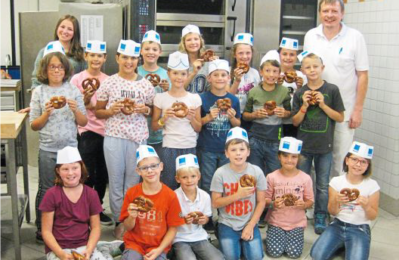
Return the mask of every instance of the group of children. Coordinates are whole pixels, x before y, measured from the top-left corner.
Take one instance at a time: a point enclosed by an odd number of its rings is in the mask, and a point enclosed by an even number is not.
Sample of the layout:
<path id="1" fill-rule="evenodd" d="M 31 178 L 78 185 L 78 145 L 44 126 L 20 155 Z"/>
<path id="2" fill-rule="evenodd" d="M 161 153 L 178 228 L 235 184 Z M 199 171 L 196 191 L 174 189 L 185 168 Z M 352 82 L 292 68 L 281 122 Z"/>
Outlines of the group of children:
<path id="1" fill-rule="evenodd" d="M 74 75 L 69 83 L 72 70 L 63 46 L 59 41 L 51 42 L 46 46 L 36 76 L 42 84 L 35 89 L 32 96 L 30 120 L 32 129 L 40 132 L 39 171 L 39 189 L 36 202 L 38 237 L 44 240 L 49 259 L 71 259 L 70 249 L 75 248 L 88 259 L 107 259 L 95 248 L 100 235 L 99 224 L 107 178 L 109 182 L 110 205 L 115 226 L 114 234 L 118 238 L 123 236 L 124 246 L 123 259 L 165 259 L 172 243 L 176 259 L 241 259 L 263 259 L 263 249 L 258 222 L 267 207 L 268 228 L 266 242 L 266 253 L 276 258 L 284 253 L 293 258 L 301 256 L 304 242 L 304 229 L 307 223 L 305 213 L 315 202 L 315 232 L 322 235 L 311 250 L 314 259 L 325 259 L 325 253 L 334 241 L 324 237 L 328 212 L 337 215 L 336 226 L 351 225 L 354 219 L 349 211 L 360 210 L 364 220 L 360 225 L 365 225 L 378 214 L 378 185 L 372 180 L 366 191 L 359 187 L 361 196 L 347 208 L 349 201 L 339 194 L 344 178 L 348 186 L 362 186 L 371 172 L 371 152 L 364 156 L 363 150 L 371 148 L 364 144 L 356 144 L 344 162 L 347 174 L 332 180 L 328 189 L 334 124 L 343 120 L 344 107 L 337 87 L 324 81 L 321 76 L 325 65 L 315 53 L 301 53 L 299 57 L 304 75 L 294 69 L 299 41 L 283 37 L 279 51 L 271 51 L 262 58 L 259 71 L 250 67 L 247 73 L 240 64 L 250 65 L 253 52 L 253 36 L 247 33 L 239 33 L 235 37 L 231 64 L 215 56 L 204 62 L 201 55 L 204 51 L 204 41 L 197 26 L 188 24 L 183 30 L 179 51 L 170 54 L 166 70 L 157 65 L 157 61 L 162 51 L 160 35 L 154 31 L 146 31 L 141 44 L 128 40 L 121 40 L 117 52 L 118 73 L 109 77 L 100 71 L 107 59 L 105 42 L 88 41 L 84 56 L 88 69 Z M 207 241 L 208 235 L 202 226 L 208 223 L 216 227 L 221 253 Z M 316 170 L 316 195 L 314 199 L 312 181 L 309 174 L 313 162 Z M 240 177 L 250 175 L 254 182 L 250 188 L 240 184 Z M 154 85 L 145 78 L 150 74 L 158 74 L 160 81 Z M 295 83 L 288 82 L 285 72 L 296 72 Z M 87 176 L 85 164 L 90 175 L 86 183 L 95 189 L 98 196 L 83 185 Z M 212 213 L 218 215 L 217 225 L 212 223 Z M 228 102 L 228 106 L 218 106 L 219 101 Z M 275 102 L 272 108 L 265 105 L 271 101 Z M 57 178 L 54 186 L 54 168 Z M 79 147 L 78 152 L 70 147 Z M 141 57 L 143 64 L 138 66 Z"/>

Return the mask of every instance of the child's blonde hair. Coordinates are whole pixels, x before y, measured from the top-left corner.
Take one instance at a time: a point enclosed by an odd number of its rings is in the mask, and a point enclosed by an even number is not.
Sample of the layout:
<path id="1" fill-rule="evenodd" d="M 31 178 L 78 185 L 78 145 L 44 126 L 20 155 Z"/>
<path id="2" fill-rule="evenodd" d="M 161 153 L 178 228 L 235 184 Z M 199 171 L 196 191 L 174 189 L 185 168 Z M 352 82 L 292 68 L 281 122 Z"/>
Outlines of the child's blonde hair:
<path id="1" fill-rule="evenodd" d="M 308 59 L 319 59 L 322 65 L 323 65 L 323 61 L 322 58 L 317 55 L 313 53 L 311 53 L 309 54 L 302 59 L 301 66 L 305 60 Z"/>
<path id="2" fill-rule="evenodd" d="M 189 167 L 185 167 L 180 169 L 176 171 L 176 176 L 179 176 L 179 174 L 187 172 L 190 173 L 196 173 L 200 175 L 201 174 L 199 168 L 191 166 Z"/>
<path id="3" fill-rule="evenodd" d="M 193 33 L 189 33 L 182 37 L 181 36 L 181 40 L 179 44 L 178 50 L 183 53 L 186 53 L 187 55 L 187 49 L 186 51 L 185 43 L 186 37 Z M 199 34 L 200 42 L 200 49 L 198 51 L 198 55 L 199 57 L 201 53 L 205 51 L 205 42 L 201 34 Z"/>
<path id="4" fill-rule="evenodd" d="M 249 143 L 241 139 L 235 138 L 237 139 L 233 139 L 229 141 L 225 144 L 225 150 L 228 150 L 228 147 L 232 145 L 240 144 L 241 143 L 245 143 L 246 146 L 249 150 L 250 148 Z"/>
<path id="5" fill-rule="evenodd" d="M 232 53 L 231 58 L 231 68 L 230 75 L 234 75 L 234 69 L 236 69 L 237 65 L 237 60 L 234 56 L 238 46 L 241 45 L 247 45 L 251 47 L 252 55 L 254 52 L 254 48 L 248 44 L 242 43 L 238 43 L 234 45 L 233 46 L 231 53 Z M 233 81 L 233 76 L 232 79 Z"/>
<path id="6" fill-rule="evenodd" d="M 141 45 L 141 51 L 142 49 L 144 44 L 146 43 L 153 44 L 151 43 L 156 43 L 158 46 L 160 50 L 161 51 L 162 51 L 162 47 L 161 44 L 157 43 L 159 42 L 151 41 L 144 41 L 146 42 L 142 42 Z"/>

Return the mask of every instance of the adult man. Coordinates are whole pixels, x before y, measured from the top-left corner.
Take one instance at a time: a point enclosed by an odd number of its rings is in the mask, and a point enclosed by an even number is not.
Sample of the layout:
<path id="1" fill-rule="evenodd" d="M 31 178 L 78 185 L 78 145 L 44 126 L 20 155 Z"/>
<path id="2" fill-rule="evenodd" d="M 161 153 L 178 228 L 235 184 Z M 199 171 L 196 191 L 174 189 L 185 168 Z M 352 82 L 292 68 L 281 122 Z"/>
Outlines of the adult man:
<path id="1" fill-rule="evenodd" d="M 321 0 L 319 4 L 319 15 L 321 23 L 319 26 L 308 31 L 305 37 L 304 50 L 316 53 L 321 56 L 325 67 L 323 75 L 323 79 L 338 86 L 345 105 L 345 118 L 343 123 L 337 123 L 335 127 L 333 157 L 332 176 L 339 176 L 342 172 L 342 163 L 346 153 L 348 151 L 353 140 L 355 129 L 360 126 L 362 119 L 362 112 L 368 84 L 368 73 L 369 67 L 368 58 L 365 40 L 360 32 L 352 28 L 346 26 L 342 21 L 344 14 L 344 4 L 342 0 Z"/>

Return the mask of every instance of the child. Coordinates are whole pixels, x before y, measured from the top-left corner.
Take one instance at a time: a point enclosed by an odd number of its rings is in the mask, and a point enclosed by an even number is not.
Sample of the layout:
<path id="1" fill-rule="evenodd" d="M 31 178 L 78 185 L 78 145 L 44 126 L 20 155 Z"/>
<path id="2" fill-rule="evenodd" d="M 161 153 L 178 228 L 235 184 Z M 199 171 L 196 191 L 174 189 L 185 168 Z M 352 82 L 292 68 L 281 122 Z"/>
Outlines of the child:
<path id="1" fill-rule="evenodd" d="M 105 127 L 104 150 L 104 154 L 109 175 L 109 187 L 110 205 L 114 220 L 116 224 L 114 234 L 119 239 L 123 232 L 123 226 L 118 222 L 123 201 L 124 196 L 127 190 L 139 182 L 140 176 L 135 172 L 136 164 L 136 151 L 140 143 L 144 142 L 149 136 L 148 128 L 146 118 L 151 112 L 151 107 L 155 94 L 154 88 L 150 82 L 136 73 L 140 50 L 140 45 L 131 40 L 121 40 L 117 51 L 116 60 L 119 66 L 119 72 L 111 76 L 104 81 L 97 93 L 96 116 L 101 119 L 106 119 Z M 134 105 L 129 108 L 124 104 L 125 101 L 134 102 Z"/>
<path id="2" fill-rule="evenodd" d="M 103 254 L 96 250 L 96 246 L 101 234 L 101 230 L 99 214 L 102 209 L 97 193 L 92 189 L 84 184 L 88 174 L 77 148 L 68 146 L 58 151 L 57 157 L 55 185 L 47 191 L 40 205 L 40 209 L 42 212 L 42 233 L 44 241 L 46 245 L 45 250 L 47 255 L 47 259 L 74 259 L 71 251 L 75 251 L 85 256 L 85 259 L 99 260 L 114 259 L 108 255 L 107 259 Z"/>
<path id="3" fill-rule="evenodd" d="M 169 91 L 156 95 L 154 102 L 154 111 L 152 121 L 152 127 L 154 131 L 163 128 L 163 145 L 161 157 L 165 164 L 164 170 L 160 180 L 174 191 L 178 186 L 175 177 L 175 160 L 179 155 L 191 153 L 196 154 L 197 136 L 201 129 L 201 120 L 200 113 L 201 99 L 198 94 L 193 94 L 185 90 L 184 83 L 188 76 L 188 55 L 180 52 L 175 52 L 169 55 L 168 66 L 168 73 L 172 86 Z M 188 115 L 178 117 L 172 107 L 177 101 L 186 105 L 185 111 Z M 182 109 L 179 113 L 184 111 Z"/>
<path id="4" fill-rule="evenodd" d="M 196 156 L 192 154 L 188 154 L 186 155 L 182 155 L 176 158 L 176 180 L 181 186 L 175 192 L 179 200 L 182 211 L 182 216 L 185 217 L 186 224 L 178 227 L 177 233 L 173 243 L 173 247 L 177 260 L 188 260 L 205 259 L 220 260 L 224 259 L 223 254 L 208 241 L 208 233 L 201 227 L 208 222 L 212 214 L 210 195 L 204 191 L 197 186 L 201 176 L 199 169 L 198 160 Z M 201 212 L 203 215 L 196 219 L 189 213 Z"/>
<path id="5" fill-rule="evenodd" d="M 283 37 L 278 51 L 279 53 L 279 58 L 281 66 L 281 79 L 283 87 L 287 87 L 292 98 L 295 91 L 303 86 L 306 82 L 306 78 L 301 71 L 295 70 L 294 66 L 295 66 L 297 59 L 297 52 L 299 48 L 298 40 L 289 38 Z M 296 137 L 297 133 L 297 128 L 293 126 L 292 122 L 292 118 L 283 119 L 283 132 L 284 136 L 289 136 Z M 294 81 L 290 83 L 286 81 L 285 73 L 295 73 L 297 77 L 293 79 Z M 291 106 L 293 100 L 291 98 Z"/>
<path id="6" fill-rule="evenodd" d="M 105 119 L 98 119 L 95 115 L 95 107 L 97 100 L 96 90 L 92 87 L 84 89 L 82 83 L 88 79 L 94 78 L 101 84 L 108 76 L 100 71 L 106 60 L 106 43 L 99 41 L 88 41 L 86 46 L 85 55 L 85 59 L 87 62 L 88 69 L 74 75 L 71 80 L 71 84 L 77 86 L 83 95 L 88 121 L 87 125 L 84 127 L 78 127 L 79 139 L 78 148 L 89 173 L 86 185 L 93 188 L 97 191 L 101 204 L 103 204 L 103 200 L 105 195 L 107 182 L 108 182 L 108 174 L 103 151 L 104 129 Z M 112 225 L 113 220 L 102 212 L 100 214 L 100 223 L 106 225 Z"/>
<path id="7" fill-rule="evenodd" d="M 229 162 L 224 153 L 224 146 L 227 134 L 231 127 L 235 127 L 240 125 L 240 110 L 238 98 L 226 91 L 226 87 L 230 79 L 229 74 L 229 66 L 227 61 L 218 59 L 210 62 L 207 80 L 210 82 L 211 90 L 200 95 L 202 102 L 201 110 L 202 124 L 202 130 L 199 135 L 198 143 L 198 147 L 201 160 L 200 161 L 202 172 L 202 177 L 201 188 L 205 190 L 209 195 L 210 192 L 210 186 L 214 172 L 220 167 Z M 226 98 L 231 100 L 231 107 L 226 110 L 218 108 L 217 101 Z"/>
<path id="8" fill-rule="evenodd" d="M 311 53 L 304 57 L 303 53 L 298 56 L 302 62 L 301 68 L 302 72 L 306 75 L 308 83 L 294 94 L 293 109 L 293 122 L 294 126 L 299 126 L 298 131 L 298 139 L 303 140 L 303 150 L 304 161 L 300 164 L 299 169 L 309 174 L 313 160 L 314 162 L 316 177 L 316 190 L 314 215 L 315 221 L 315 233 L 320 234 L 325 230 L 326 224 L 328 197 L 328 185 L 332 159 L 332 154 L 335 122 L 342 122 L 344 118 L 344 107 L 338 87 L 323 80 L 322 75 L 324 68 L 322 61 L 316 54 Z"/>
<path id="9" fill-rule="evenodd" d="M 363 143 L 353 142 L 348 154 L 347 154 L 343 163 L 343 169 L 346 174 L 338 177 L 335 177 L 330 181 L 328 211 L 336 217 L 320 237 L 316 241 L 311 250 L 312 259 L 318 260 L 323 259 L 330 259 L 338 249 L 345 247 L 345 259 L 369 259 L 371 235 L 370 226 L 372 220 L 376 219 L 378 213 L 380 192 L 380 188 L 376 181 L 371 179 L 372 171 L 372 165 L 371 161 L 374 148 Z M 358 190 L 357 198 L 349 193 L 348 195 L 342 194 L 344 189 Z"/>
<path id="10" fill-rule="evenodd" d="M 167 82 L 160 82 L 159 85 L 154 87 L 155 93 L 161 93 L 169 90 L 169 82 L 167 72 L 163 67 L 158 66 L 157 62 L 162 52 L 160 36 L 156 31 L 150 30 L 145 33 L 142 41 L 141 48 L 141 54 L 143 61 L 143 65 L 138 67 L 138 74 L 145 78 L 149 74 L 155 74 L 159 76 L 161 81 L 164 79 L 168 80 Z M 147 121 L 149 128 L 149 137 L 146 143 L 154 147 L 158 154 L 161 152 L 162 144 L 162 129 L 154 132 L 151 127 L 152 116 L 148 116 Z"/>
<path id="11" fill-rule="evenodd" d="M 262 83 L 250 90 L 248 97 L 248 101 L 245 108 L 243 118 L 248 121 L 253 121 L 250 132 L 251 136 L 250 141 L 251 153 L 249 159 L 250 162 L 260 167 L 266 175 L 280 168 L 280 164 L 277 157 L 279 142 L 282 136 L 282 118 L 289 118 L 291 108 L 290 103 L 290 97 L 288 89 L 276 83 L 280 74 L 280 66 L 278 60 L 278 53 L 275 51 L 270 51 L 261 59 L 260 69 L 260 73 L 263 78 Z M 274 108 L 266 109 L 266 103 L 270 101 L 274 101 Z"/>
<path id="12" fill-rule="evenodd" d="M 314 198 L 313 194 L 312 181 L 309 175 L 297 169 L 300 154 L 302 145 L 302 141 L 296 139 L 291 137 L 283 137 L 280 142 L 278 156 L 282 167 L 267 176 L 267 183 L 268 189 L 266 192 L 266 203 L 269 209 L 266 217 L 269 225 L 268 227 L 266 241 L 266 253 L 272 257 L 280 257 L 283 253 L 287 254 L 289 258 L 299 258 L 302 254 L 304 243 L 304 230 L 307 225 L 307 220 L 305 214 L 305 210 L 313 205 Z"/>
<path id="13" fill-rule="evenodd" d="M 166 259 L 166 254 L 170 248 L 177 231 L 177 227 L 183 225 L 185 221 L 181 217 L 181 210 L 178 199 L 175 193 L 165 185 L 160 182 L 160 175 L 163 168 L 163 164 L 160 160 L 154 148 L 146 145 L 141 145 L 137 151 L 137 172 L 142 177 L 143 182 L 129 189 L 126 194 L 122 208 L 120 220 L 124 225 L 127 231 L 124 236 L 125 248 L 122 259 L 124 260 L 137 259 Z M 146 201 L 151 201 L 152 206 L 144 210 L 134 199 L 141 197 Z"/>
<path id="14" fill-rule="evenodd" d="M 231 162 L 221 167 L 216 171 L 211 183 L 212 199 L 212 206 L 219 209 L 218 231 L 220 247 L 227 260 L 234 259 L 240 259 L 241 251 L 245 259 L 258 260 L 263 258 L 263 252 L 261 236 L 257 224 L 262 213 L 265 207 L 265 193 L 267 186 L 265 177 L 261 169 L 255 165 L 245 162 L 250 152 L 247 132 L 243 128 L 235 127 L 230 130 L 227 136 L 225 150 L 226 156 Z M 245 175 L 251 175 L 255 180 L 255 184 L 250 187 L 242 187 L 240 183 L 241 177 Z"/>
<path id="15" fill-rule="evenodd" d="M 250 67 L 248 72 L 246 73 L 241 69 L 237 67 L 237 63 L 242 63 L 246 64 L 250 66 L 252 58 L 254 52 L 253 47 L 253 42 L 254 40 L 252 35 L 248 33 L 238 33 L 234 39 L 231 58 L 231 67 L 232 83 L 230 87 L 229 92 L 236 95 L 239 99 L 240 103 L 240 111 L 241 115 L 243 114 L 247 101 L 248 92 L 254 87 L 258 85 L 261 81 L 258 71 L 254 68 Z M 251 125 L 250 123 L 244 120 L 240 123 L 242 123 L 242 127 L 248 131 Z"/>
<path id="16" fill-rule="evenodd" d="M 204 62 L 201 58 L 201 53 L 205 52 L 205 43 L 198 26 L 189 24 L 183 28 L 182 32 L 182 36 L 181 40 L 179 44 L 179 51 L 188 55 L 189 61 L 189 72 L 188 76 L 185 81 L 184 86 L 188 92 L 201 94 L 202 93 L 209 90 L 209 84 L 206 79 L 208 68 L 208 62 Z M 214 56 L 211 60 L 219 58 Z"/>
<path id="17" fill-rule="evenodd" d="M 31 103 L 30 123 L 32 130 L 39 131 L 39 184 L 36 199 L 36 211 L 37 241 L 42 243 L 41 228 L 41 214 L 39 210 L 39 206 L 46 191 L 54 185 L 54 168 L 56 164 L 57 151 L 67 146 L 77 147 L 77 125 L 84 126 L 87 124 L 86 112 L 83 101 L 82 95 L 76 87 L 67 82 L 72 72 L 72 68 L 66 56 L 62 46 L 58 41 L 47 43 L 37 74 L 38 80 L 43 83 L 36 88 L 33 93 Z M 54 97 L 60 97 L 64 97 L 59 104 L 66 105 L 58 109 L 57 104 L 49 101 Z"/>

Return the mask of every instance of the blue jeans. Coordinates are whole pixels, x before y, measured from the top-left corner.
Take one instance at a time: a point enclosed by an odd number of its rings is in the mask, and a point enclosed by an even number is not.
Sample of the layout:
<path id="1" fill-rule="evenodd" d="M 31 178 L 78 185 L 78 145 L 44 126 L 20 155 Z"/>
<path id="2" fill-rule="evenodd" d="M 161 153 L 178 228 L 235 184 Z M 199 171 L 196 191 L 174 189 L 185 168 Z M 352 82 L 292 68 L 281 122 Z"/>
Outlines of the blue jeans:
<path id="1" fill-rule="evenodd" d="M 198 259 L 207 260 L 223 260 L 224 258 L 223 254 L 216 248 L 207 240 L 201 240 L 203 241 L 189 242 L 178 242 L 173 244 L 173 247 L 177 260 L 194 260 Z"/>
<path id="2" fill-rule="evenodd" d="M 314 161 L 316 176 L 316 185 L 315 208 L 315 214 L 327 214 L 328 212 L 327 208 L 328 204 L 328 195 L 329 179 L 332 162 L 332 152 L 324 154 L 317 154 L 305 152 L 300 153 L 304 157 L 301 158 L 301 162 L 299 165 L 299 169 L 310 175 L 312 163 L 314 159 Z"/>
<path id="3" fill-rule="evenodd" d="M 278 159 L 278 155 L 279 143 L 275 142 L 264 141 L 256 138 L 252 136 L 249 141 L 251 152 L 250 150 L 250 155 L 248 161 L 253 164 L 259 166 L 264 172 L 265 176 L 270 173 L 276 170 L 282 168 Z"/>
<path id="4" fill-rule="evenodd" d="M 209 152 L 202 150 L 199 151 L 200 167 L 201 175 L 202 175 L 200 187 L 209 194 L 210 194 L 210 187 L 213 176 L 216 170 L 220 167 L 228 163 L 229 163 L 229 161 L 226 157 L 224 152 L 222 153 L 217 153 Z"/>
<path id="5" fill-rule="evenodd" d="M 345 247 L 345 259 L 354 260 L 367 260 L 369 256 L 371 236 L 370 227 L 368 224 L 359 225 L 355 225 L 343 222 L 336 218 L 315 242 L 311 250 L 311 256 L 313 260 L 326 259 L 330 259 L 338 249 Z"/>
<path id="6" fill-rule="evenodd" d="M 263 257 L 263 249 L 261 235 L 258 226 L 254 226 L 253 235 L 254 236 L 252 240 L 246 241 L 241 239 L 242 230 L 238 231 L 234 230 L 230 227 L 219 222 L 218 227 L 218 232 L 219 238 L 220 248 L 224 255 L 227 260 L 239 260 L 241 255 L 241 250 L 243 251 L 243 255 L 246 260 L 261 260 Z"/>

